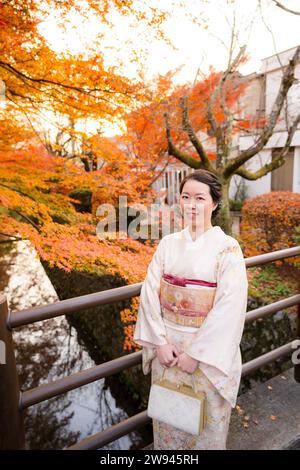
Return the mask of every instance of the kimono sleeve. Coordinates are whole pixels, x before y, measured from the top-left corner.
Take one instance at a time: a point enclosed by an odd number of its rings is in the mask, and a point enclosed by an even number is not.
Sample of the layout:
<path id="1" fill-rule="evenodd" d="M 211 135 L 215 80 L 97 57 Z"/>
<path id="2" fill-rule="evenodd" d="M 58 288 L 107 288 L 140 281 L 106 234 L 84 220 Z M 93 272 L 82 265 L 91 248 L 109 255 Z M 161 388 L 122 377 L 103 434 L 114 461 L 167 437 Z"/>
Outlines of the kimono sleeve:
<path id="1" fill-rule="evenodd" d="M 140 300 L 134 334 L 133 338 L 136 343 L 147 347 L 160 346 L 168 343 L 167 338 L 166 329 L 161 314 L 161 307 L 159 295 L 160 291 L 160 283 L 164 267 L 163 261 L 164 239 L 161 239 L 158 245 L 151 261 L 148 267 L 146 276 L 143 283 L 140 294 Z"/>
<path id="2" fill-rule="evenodd" d="M 218 256 L 217 288 L 213 306 L 204 322 L 191 343 L 185 352 L 193 358 L 216 368 L 228 377 L 233 365 L 234 359 L 242 337 L 247 307 L 248 283 L 245 262 L 242 251 L 238 242 L 234 238 L 228 246 L 221 250 Z"/>

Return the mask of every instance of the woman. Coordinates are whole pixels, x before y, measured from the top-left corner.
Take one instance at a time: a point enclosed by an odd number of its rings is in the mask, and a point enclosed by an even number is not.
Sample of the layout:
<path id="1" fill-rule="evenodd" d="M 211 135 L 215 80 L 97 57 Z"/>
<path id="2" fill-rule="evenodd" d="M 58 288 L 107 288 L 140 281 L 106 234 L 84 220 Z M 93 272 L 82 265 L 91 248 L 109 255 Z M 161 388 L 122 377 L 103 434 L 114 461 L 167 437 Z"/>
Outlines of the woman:
<path id="1" fill-rule="evenodd" d="M 196 387 L 196 391 L 205 391 L 207 399 L 207 422 L 203 431 L 198 437 L 157 420 L 153 420 L 154 449 L 221 449 L 225 449 L 232 407 L 235 407 L 241 376 L 242 365 L 240 347 L 247 306 L 248 283 L 245 264 L 242 251 L 236 239 L 224 233 L 220 226 L 212 226 L 211 219 L 219 209 L 221 200 L 221 184 L 214 174 L 205 170 L 197 170 L 185 177 L 180 184 L 180 208 L 186 222 L 185 228 L 181 231 L 164 236 L 159 243 L 150 264 L 141 290 L 138 314 L 134 335 L 134 341 L 143 347 L 143 371 L 145 375 L 151 371 L 151 383 L 156 382 L 163 377 L 176 384 L 183 383 Z"/>

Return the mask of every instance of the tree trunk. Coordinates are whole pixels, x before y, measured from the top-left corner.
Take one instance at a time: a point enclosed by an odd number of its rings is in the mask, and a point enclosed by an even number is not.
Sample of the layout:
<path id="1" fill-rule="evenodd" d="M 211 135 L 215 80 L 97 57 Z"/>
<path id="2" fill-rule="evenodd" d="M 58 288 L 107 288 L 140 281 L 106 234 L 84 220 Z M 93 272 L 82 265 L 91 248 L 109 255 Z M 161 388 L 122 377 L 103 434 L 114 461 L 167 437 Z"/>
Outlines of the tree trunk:
<path id="1" fill-rule="evenodd" d="M 230 179 L 222 183 L 222 206 L 217 216 L 216 217 L 216 224 L 220 226 L 224 231 L 228 235 L 232 236 L 232 223 L 230 211 L 229 200 L 229 191 Z"/>

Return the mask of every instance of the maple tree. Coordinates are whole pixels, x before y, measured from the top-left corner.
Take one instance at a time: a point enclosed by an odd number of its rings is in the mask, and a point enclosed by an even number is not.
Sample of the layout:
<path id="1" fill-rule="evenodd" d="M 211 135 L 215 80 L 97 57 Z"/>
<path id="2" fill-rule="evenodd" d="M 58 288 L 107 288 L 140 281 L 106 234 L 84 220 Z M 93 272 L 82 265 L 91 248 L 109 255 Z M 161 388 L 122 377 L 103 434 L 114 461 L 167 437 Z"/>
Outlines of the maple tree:
<path id="1" fill-rule="evenodd" d="M 4 83 L 6 106 L 14 105 L 14 109 L 19 109 L 30 118 L 29 113 L 41 113 L 49 110 L 68 116 L 72 122 L 82 118 L 95 119 L 98 123 L 116 120 L 142 100 L 146 92 L 145 85 L 142 79 L 129 78 L 119 71 L 122 67 L 105 65 L 105 57 L 107 51 L 103 45 L 104 41 L 114 24 L 114 17 L 126 18 L 128 28 L 143 24 L 144 37 L 150 35 L 164 41 L 169 42 L 163 31 L 162 26 L 170 14 L 169 10 L 174 3 L 185 16 L 185 9 L 179 0 L 172 0 L 167 7 L 136 0 L 83 0 L 79 1 L 33 0 L 11 0 L 0 3 L 0 82 Z M 49 12 L 55 12 L 56 26 L 65 32 L 70 18 L 78 13 L 82 20 L 95 17 L 101 27 L 83 52 L 71 53 L 67 48 L 59 53 L 55 52 L 41 32 L 40 27 L 49 18 Z M 139 50 L 131 50 L 135 63 L 142 62 L 143 46 Z M 119 57 L 119 66 L 124 65 L 126 59 Z M 117 34 L 116 27 L 113 34 Z"/>
<path id="2" fill-rule="evenodd" d="M 141 161 L 153 172 L 152 183 L 163 173 L 169 164 L 180 161 L 193 168 L 206 168 L 216 173 L 215 168 L 220 150 L 215 151 L 214 142 L 214 136 L 209 131 L 209 124 L 205 102 L 209 102 L 212 94 L 222 79 L 222 73 L 215 71 L 211 68 L 210 73 L 202 80 L 197 81 L 191 86 L 190 84 L 173 86 L 171 73 L 164 77 L 160 76 L 155 84 L 150 101 L 124 117 L 127 131 L 122 140 L 127 147 L 129 154 L 133 155 L 135 163 Z M 244 94 L 247 84 L 242 81 L 240 75 L 236 73 L 231 75 L 224 85 L 224 90 L 223 102 L 219 97 L 214 104 L 213 111 L 217 123 L 221 126 L 225 115 L 224 106 L 237 110 L 239 98 Z M 250 127 L 253 118 L 247 115 L 245 119 L 233 122 L 230 130 L 235 134 Z M 206 150 L 200 140 L 202 136 L 205 140 Z M 158 166 L 162 167 L 159 171 Z"/>
<path id="3" fill-rule="evenodd" d="M 300 47 L 297 47 L 287 66 L 283 70 L 280 86 L 270 114 L 264 117 L 247 116 L 241 117 L 238 98 L 243 95 L 247 85 L 238 72 L 238 67 L 245 59 L 245 48 L 242 48 L 236 58 L 232 59 L 225 71 L 219 73 L 212 71 L 204 80 L 197 82 L 191 87 L 180 87 L 174 91 L 167 97 L 163 94 L 162 99 L 139 110 L 131 127 L 143 130 L 142 137 L 137 136 L 135 146 L 144 155 L 148 150 L 150 157 L 153 152 L 150 144 L 144 148 L 146 142 L 144 135 L 145 129 L 149 136 L 149 142 L 156 134 L 155 145 L 161 145 L 162 156 L 167 146 L 167 153 L 171 156 L 190 167 L 195 169 L 202 168 L 210 171 L 218 176 L 222 185 L 222 207 L 217 217 L 220 224 L 229 235 L 232 229 L 229 204 L 229 186 L 233 175 L 238 175 L 248 180 L 255 180 L 260 178 L 283 165 L 293 137 L 300 121 L 300 112 L 294 119 L 287 129 L 287 137 L 283 146 L 271 163 L 267 163 L 253 173 L 244 165 L 262 150 L 272 135 L 278 121 L 289 91 L 295 81 L 295 69 L 300 57 Z M 253 125 L 258 136 L 254 144 L 247 149 L 241 151 L 234 155 L 235 137 L 239 132 L 253 129 Z M 162 136 L 162 116 L 164 116 L 166 141 Z M 156 157 L 161 155 L 154 146 Z M 159 88 L 156 97 L 160 96 Z"/>
<path id="4" fill-rule="evenodd" d="M 84 2 L 45 0 L 13 0 L 8 2 L 1 2 L 0 9 L 0 38 L 1 48 L 0 65 L 1 77 L 5 84 L 7 100 L 28 107 L 53 105 L 58 110 L 71 113 L 75 116 L 96 115 L 113 115 L 127 105 L 137 94 L 137 84 L 118 74 L 114 67 L 105 67 L 103 55 L 99 50 L 100 33 L 94 43 L 86 53 L 73 55 L 66 51 L 60 55 L 53 51 L 39 30 L 39 25 L 47 16 L 48 12 L 54 9 L 60 12 L 60 25 L 63 26 L 66 16 L 71 10 L 79 12 L 83 15 L 89 11 L 98 16 L 100 22 L 109 22 L 108 15 L 113 7 L 123 15 L 131 15 L 150 26 L 160 25 L 165 16 L 159 11 L 151 10 L 150 15 L 135 7 L 135 3 L 131 0 L 124 1 L 114 0 L 102 0 L 98 2 L 87 0 L 84 7 Z"/>
<path id="5" fill-rule="evenodd" d="M 78 13 L 82 19 L 89 18 L 94 15 L 103 27 L 111 24 L 111 14 L 127 17 L 129 26 L 133 21 L 141 23 L 159 37 L 163 37 L 160 27 L 166 16 L 162 10 L 140 5 L 134 0 L 69 1 L 41 0 L 13 0 L 0 2 L 0 74 L 1 96 L 5 105 L 5 110 L 0 108 L 1 120 L 9 118 L 12 122 L 11 127 L 17 126 L 21 113 L 29 126 L 44 144 L 48 151 L 57 155 L 62 154 L 62 145 L 46 137 L 45 123 L 49 117 L 60 116 L 60 122 L 57 135 L 65 137 L 68 133 L 72 143 L 81 141 L 85 147 L 90 136 L 76 129 L 76 123 L 88 118 L 97 122 L 99 128 L 103 123 L 116 121 L 131 107 L 144 96 L 144 85 L 141 81 L 129 79 L 115 67 L 105 65 L 105 51 L 102 47 L 104 32 L 98 32 L 83 53 L 72 53 L 67 49 L 59 53 L 54 51 L 39 28 L 47 19 L 50 12 L 56 12 L 56 26 L 64 30 L 68 26 L 69 17 Z M 84 167 L 89 168 L 90 160 Z M 139 60 L 138 52 L 135 59 Z"/>

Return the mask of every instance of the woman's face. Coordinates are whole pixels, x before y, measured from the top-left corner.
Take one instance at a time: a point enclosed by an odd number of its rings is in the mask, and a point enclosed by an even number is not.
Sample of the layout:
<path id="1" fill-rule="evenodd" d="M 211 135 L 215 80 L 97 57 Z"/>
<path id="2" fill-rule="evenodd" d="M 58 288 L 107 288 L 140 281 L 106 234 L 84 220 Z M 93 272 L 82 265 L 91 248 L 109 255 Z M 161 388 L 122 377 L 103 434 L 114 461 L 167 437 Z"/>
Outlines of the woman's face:
<path id="1" fill-rule="evenodd" d="M 214 203 L 210 193 L 210 189 L 208 185 L 204 183 L 191 179 L 184 184 L 180 197 L 180 206 L 182 214 L 185 223 L 198 227 L 204 227 L 211 224 L 211 217 L 213 210 L 217 207 L 217 203 Z"/>

